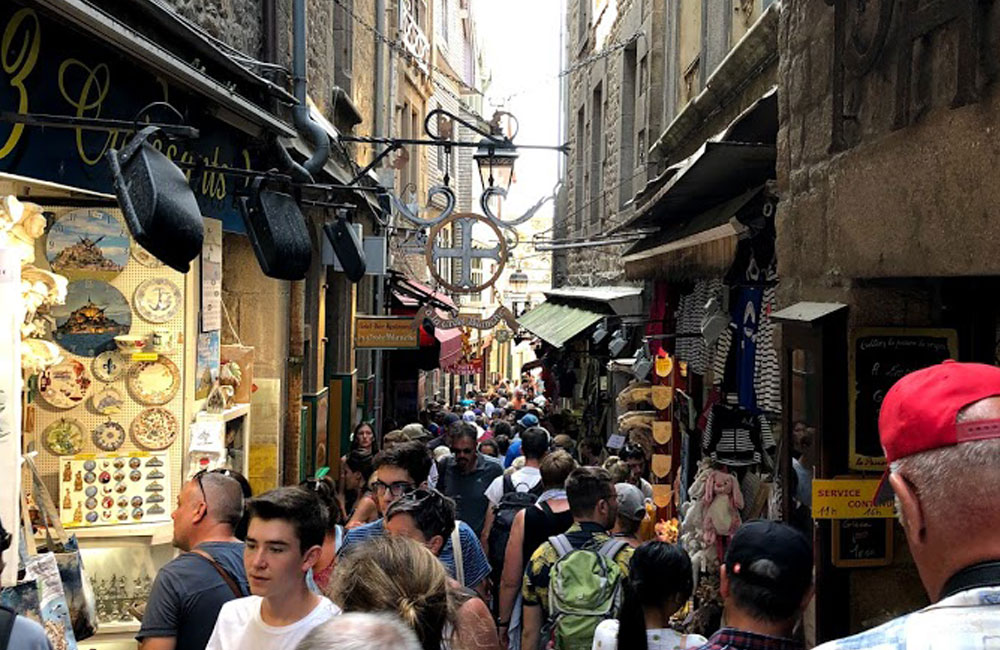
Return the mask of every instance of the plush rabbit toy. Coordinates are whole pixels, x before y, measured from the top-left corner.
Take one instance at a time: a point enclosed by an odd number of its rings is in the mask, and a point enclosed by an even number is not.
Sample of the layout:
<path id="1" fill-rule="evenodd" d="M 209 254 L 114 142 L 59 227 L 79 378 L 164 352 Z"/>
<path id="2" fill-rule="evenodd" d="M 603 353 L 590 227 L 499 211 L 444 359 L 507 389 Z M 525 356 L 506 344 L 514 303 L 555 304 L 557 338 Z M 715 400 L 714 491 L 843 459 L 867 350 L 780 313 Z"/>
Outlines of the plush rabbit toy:
<path id="1" fill-rule="evenodd" d="M 724 556 L 725 542 L 741 526 L 740 510 L 745 506 L 740 486 L 735 476 L 724 470 L 713 470 L 708 474 L 703 501 L 704 506 L 703 517 L 703 535 L 707 545 L 715 544 L 719 560 Z"/>

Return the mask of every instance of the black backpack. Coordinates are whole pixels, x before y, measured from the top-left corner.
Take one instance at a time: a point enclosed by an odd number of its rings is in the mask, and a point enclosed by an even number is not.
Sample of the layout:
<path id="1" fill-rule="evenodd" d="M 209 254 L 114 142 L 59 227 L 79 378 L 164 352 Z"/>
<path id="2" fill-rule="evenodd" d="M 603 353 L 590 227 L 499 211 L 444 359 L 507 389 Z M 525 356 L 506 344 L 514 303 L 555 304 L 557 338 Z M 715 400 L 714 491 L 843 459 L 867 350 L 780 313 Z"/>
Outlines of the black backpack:
<path id="1" fill-rule="evenodd" d="M 14 611 L 4 606 L 0 606 L 0 650 L 7 650 L 8 648 L 15 620 L 17 615 Z"/>
<path id="2" fill-rule="evenodd" d="M 527 507 L 534 505 L 543 491 L 543 486 L 540 480 L 535 487 L 526 492 L 518 491 L 510 475 L 503 477 L 503 494 L 499 502 L 494 508 L 494 518 L 488 541 L 488 558 L 492 569 L 494 585 L 498 585 L 502 572 L 506 548 L 514 519 L 519 512 Z"/>

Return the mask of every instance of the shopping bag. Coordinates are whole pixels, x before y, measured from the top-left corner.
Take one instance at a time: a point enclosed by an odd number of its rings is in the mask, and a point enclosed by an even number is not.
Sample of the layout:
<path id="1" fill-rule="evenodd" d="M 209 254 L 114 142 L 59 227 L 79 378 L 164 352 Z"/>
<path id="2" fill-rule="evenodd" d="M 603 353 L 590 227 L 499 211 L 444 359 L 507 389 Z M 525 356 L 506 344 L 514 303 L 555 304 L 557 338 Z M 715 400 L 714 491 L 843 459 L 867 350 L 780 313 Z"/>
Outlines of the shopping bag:
<path id="1" fill-rule="evenodd" d="M 19 614 L 36 621 L 42 626 L 54 650 L 77 650 L 77 645 L 61 581 L 59 568 L 55 557 L 52 553 L 35 554 L 30 524 L 19 544 L 20 567 L 24 572 L 24 577 L 17 585 L 0 589 L 0 604 L 12 609 Z M 22 509 L 26 514 L 25 502 L 22 498 Z"/>
<path id="2" fill-rule="evenodd" d="M 38 549 L 40 555 L 51 554 L 56 561 L 75 638 L 80 641 L 89 638 L 97 632 L 96 599 L 89 579 L 84 568 L 76 537 L 67 535 L 61 524 L 59 514 L 43 482 L 31 457 L 26 457 L 25 462 L 32 474 L 36 502 L 45 525 L 46 543 Z"/>

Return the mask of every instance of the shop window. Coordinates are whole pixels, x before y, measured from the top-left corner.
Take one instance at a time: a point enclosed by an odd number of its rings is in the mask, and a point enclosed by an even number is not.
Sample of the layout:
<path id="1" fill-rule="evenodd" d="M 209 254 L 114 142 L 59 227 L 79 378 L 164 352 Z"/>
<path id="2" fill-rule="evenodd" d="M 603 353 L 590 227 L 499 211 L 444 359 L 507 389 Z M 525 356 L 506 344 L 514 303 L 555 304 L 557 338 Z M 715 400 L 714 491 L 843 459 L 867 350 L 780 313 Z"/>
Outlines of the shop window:
<path id="1" fill-rule="evenodd" d="M 632 197 L 632 186 L 631 179 L 634 169 L 633 165 L 634 157 L 633 149 L 634 145 L 633 136 L 635 125 L 636 91 L 636 61 L 637 53 L 635 43 L 623 51 L 623 77 L 621 91 L 621 106 L 620 135 L 621 149 L 619 157 L 619 206 L 623 207 Z"/>
<path id="2" fill-rule="evenodd" d="M 601 190 L 604 159 L 604 137 L 603 132 L 604 110 L 603 91 L 602 84 L 598 84 L 593 93 L 591 125 L 590 172 L 590 223 L 595 224 L 600 221 L 602 213 L 602 201 Z"/>

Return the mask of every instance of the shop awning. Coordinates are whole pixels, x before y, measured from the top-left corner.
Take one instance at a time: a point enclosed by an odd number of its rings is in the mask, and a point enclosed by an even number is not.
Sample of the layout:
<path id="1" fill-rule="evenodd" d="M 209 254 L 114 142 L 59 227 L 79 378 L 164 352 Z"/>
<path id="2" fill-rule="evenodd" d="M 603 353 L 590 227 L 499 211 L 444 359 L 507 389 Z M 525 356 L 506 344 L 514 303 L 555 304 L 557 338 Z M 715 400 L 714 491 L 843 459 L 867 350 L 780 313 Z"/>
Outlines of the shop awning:
<path id="1" fill-rule="evenodd" d="M 700 214 L 765 183 L 769 179 L 775 178 L 776 148 L 773 144 L 709 141 L 702 146 L 646 205 L 644 210 L 616 230 L 630 230 L 661 226 L 667 222 Z"/>
<path id="2" fill-rule="evenodd" d="M 637 242 L 622 255 L 627 278 L 644 278 L 669 277 L 676 280 L 691 279 L 724 273 L 731 263 L 736 250 L 738 236 L 747 229 L 736 219 L 736 215 L 745 207 L 760 196 L 765 189 L 761 186 L 723 204 L 692 217 L 680 219 L 664 226 L 656 233 Z"/>
<path id="3" fill-rule="evenodd" d="M 462 339 L 461 330 L 457 328 L 453 329 L 445 329 L 435 328 L 435 338 L 440 342 L 440 367 L 446 371 L 451 366 L 458 362 L 462 355 Z"/>
<path id="4" fill-rule="evenodd" d="M 776 140 L 778 125 L 778 103 L 777 90 L 772 88 L 733 120 L 725 129 L 706 141 L 698 151 L 688 158 L 670 166 L 648 184 L 636 199 L 636 215 L 614 229 L 612 233 L 662 227 L 677 220 L 689 219 L 734 199 L 776 177 Z"/>
<path id="5" fill-rule="evenodd" d="M 518 319 L 518 323 L 527 330 L 547 343 L 555 347 L 561 347 L 573 338 L 608 315 L 579 307 L 549 302 L 545 302 L 540 305 Z"/>
<path id="6" fill-rule="evenodd" d="M 403 308 L 417 310 L 422 305 L 428 303 L 439 309 L 455 310 L 457 307 L 452 299 L 445 294 L 435 291 L 431 288 L 421 283 L 398 274 L 393 274 L 390 280 L 393 297 L 398 301 Z"/>

